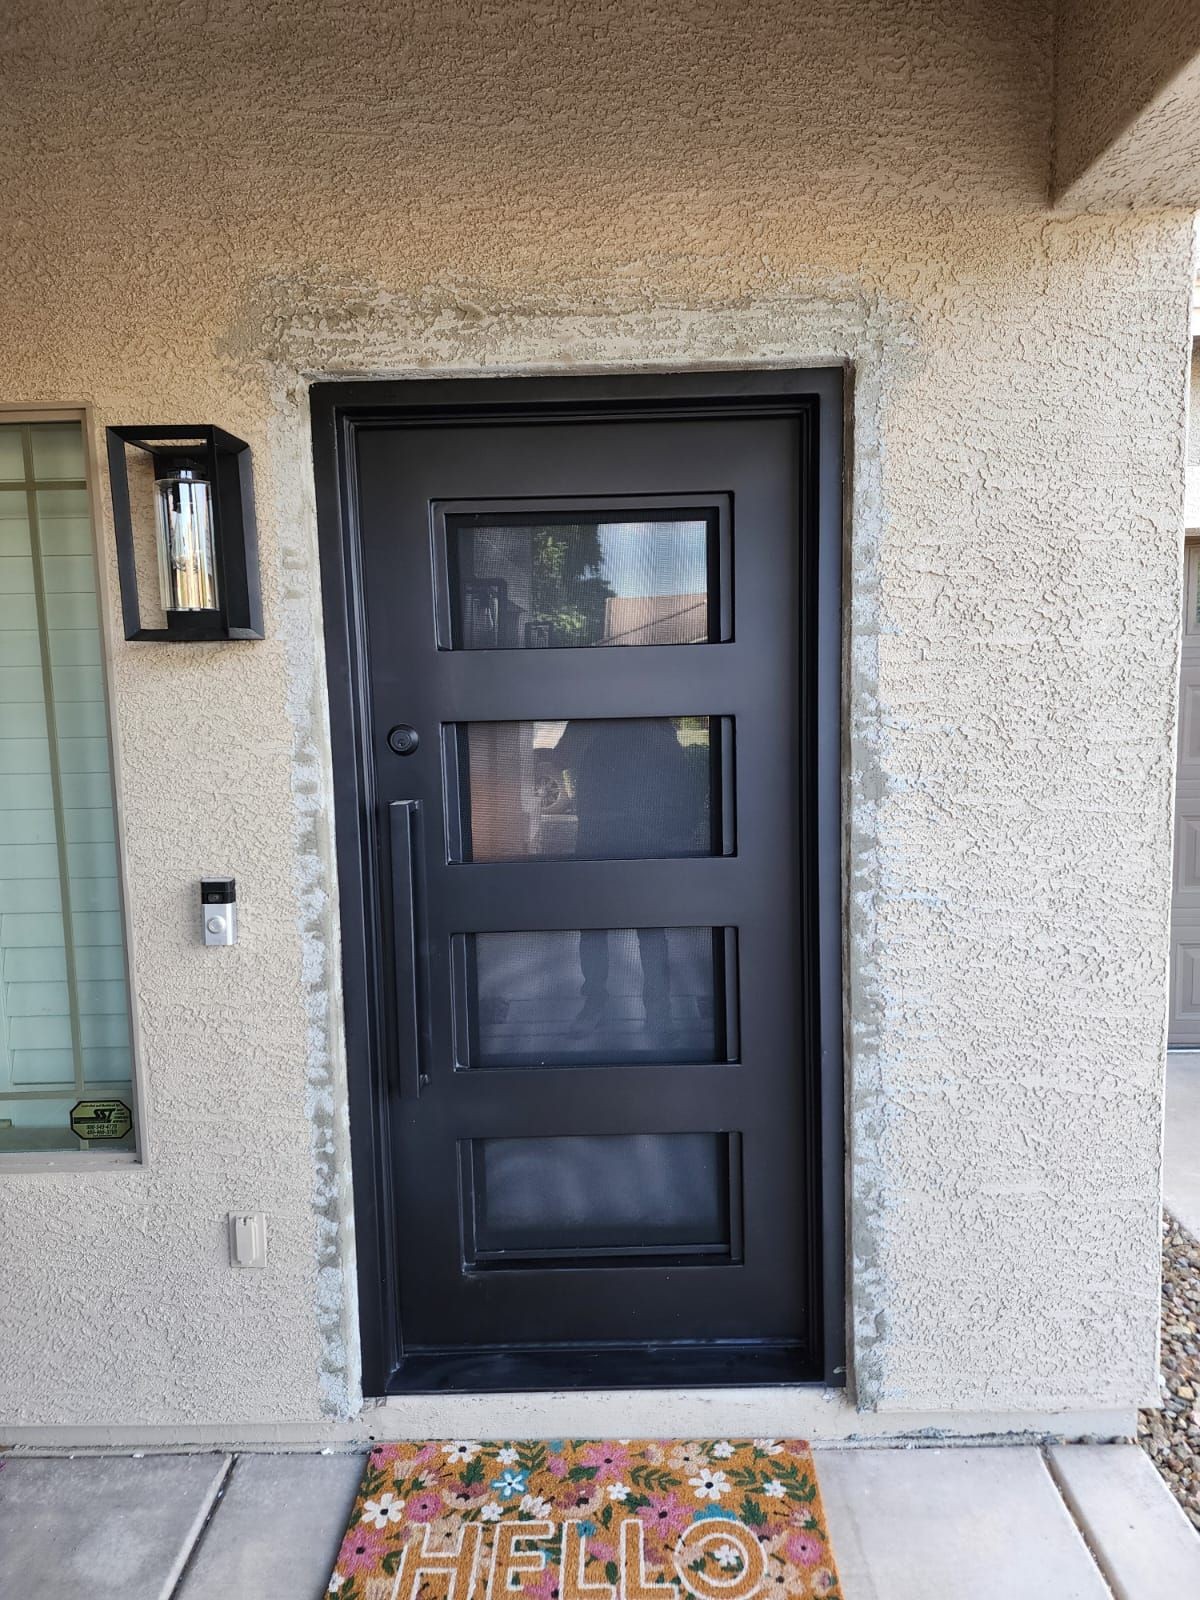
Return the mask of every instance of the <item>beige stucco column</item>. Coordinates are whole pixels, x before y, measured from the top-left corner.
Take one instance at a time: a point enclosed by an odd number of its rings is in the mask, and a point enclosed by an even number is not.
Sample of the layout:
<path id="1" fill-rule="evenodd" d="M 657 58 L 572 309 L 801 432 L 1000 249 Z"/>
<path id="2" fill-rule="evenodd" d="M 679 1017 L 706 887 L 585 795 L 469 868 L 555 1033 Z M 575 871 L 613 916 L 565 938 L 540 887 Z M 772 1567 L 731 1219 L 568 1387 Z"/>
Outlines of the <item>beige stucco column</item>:
<path id="1" fill-rule="evenodd" d="M 1065 0 L 1059 18 L 1053 197 L 1060 206 L 1093 209 L 1142 206 L 1200 205 L 1200 8 L 1191 0 Z"/>

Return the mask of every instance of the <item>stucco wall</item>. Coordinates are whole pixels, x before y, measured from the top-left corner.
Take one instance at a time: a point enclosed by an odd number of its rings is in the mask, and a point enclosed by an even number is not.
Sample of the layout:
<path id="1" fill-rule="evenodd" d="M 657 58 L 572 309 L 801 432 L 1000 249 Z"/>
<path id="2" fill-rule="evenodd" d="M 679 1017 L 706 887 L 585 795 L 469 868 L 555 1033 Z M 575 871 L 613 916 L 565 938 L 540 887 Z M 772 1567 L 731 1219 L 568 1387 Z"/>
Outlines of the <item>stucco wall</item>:
<path id="1" fill-rule="evenodd" d="M 113 644 L 149 1124 L 144 1170 L 0 1179 L 1 1414 L 9 1424 L 318 1425 L 356 1397 L 326 739 L 305 377 L 847 360 L 855 378 L 848 675 L 849 1026 L 855 1378 L 863 1405 L 911 1411 L 1127 1407 L 1152 1392 L 1157 1289 L 1159 1099 L 1164 1031 L 1172 732 L 1192 224 L 1184 215 L 1049 216 L 1050 35 L 1045 5 L 672 0 L 665 4 L 371 4 L 43 5 L 17 0 L 0 66 L 0 207 L 9 221 L 0 270 L 0 401 L 90 400 L 95 423 L 216 420 L 254 447 L 268 641 L 221 648 Z M 236 872 L 244 902 L 241 944 L 209 953 L 193 943 L 193 884 L 201 869 Z M 241 1207 L 270 1213 L 270 1266 L 261 1274 L 228 1268 L 223 1215 Z"/>
<path id="2" fill-rule="evenodd" d="M 1054 182 L 1055 192 L 1072 204 L 1094 206 L 1196 204 L 1200 198 L 1200 13 L 1192 0 L 1062 0 L 1058 7 Z"/>

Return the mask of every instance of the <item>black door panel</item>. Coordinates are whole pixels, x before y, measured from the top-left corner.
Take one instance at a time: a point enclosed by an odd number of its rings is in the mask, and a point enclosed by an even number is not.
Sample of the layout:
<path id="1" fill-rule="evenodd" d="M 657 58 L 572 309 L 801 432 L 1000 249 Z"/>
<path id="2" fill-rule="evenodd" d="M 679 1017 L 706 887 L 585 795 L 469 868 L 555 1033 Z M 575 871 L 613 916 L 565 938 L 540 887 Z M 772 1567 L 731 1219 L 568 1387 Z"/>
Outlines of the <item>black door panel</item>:
<path id="1" fill-rule="evenodd" d="M 383 1381 L 394 1387 L 554 1385 L 574 1368 L 579 1382 L 602 1381 L 611 1353 L 626 1352 L 623 1382 L 660 1381 L 659 1346 L 675 1348 L 699 1382 L 818 1378 L 831 1356 L 821 1302 L 822 1139 L 833 1123 L 821 1095 L 822 1043 L 836 1038 L 836 1018 L 822 1013 L 819 901 L 817 420 L 815 401 L 769 413 L 560 417 L 375 414 L 342 431 L 339 488 L 350 540 L 349 665 L 356 670 L 360 896 L 365 1008 L 356 1119 L 370 1120 L 373 1175 L 355 1178 L 380 1270 L 364 1301 L 377 1306 Z"/>

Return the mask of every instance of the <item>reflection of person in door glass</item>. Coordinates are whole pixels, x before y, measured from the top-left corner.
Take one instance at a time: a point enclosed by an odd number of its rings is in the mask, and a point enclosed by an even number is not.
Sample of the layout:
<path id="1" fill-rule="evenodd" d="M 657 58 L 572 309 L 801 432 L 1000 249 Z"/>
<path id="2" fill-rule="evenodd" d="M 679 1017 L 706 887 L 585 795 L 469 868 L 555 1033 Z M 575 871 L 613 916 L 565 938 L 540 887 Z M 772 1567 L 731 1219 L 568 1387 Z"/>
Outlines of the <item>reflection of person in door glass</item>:
<path id="1" fill-rule="evenodd" d="M 679 743 L 674 723 L 666 719 L 634 719 L 623 721 L 569 721 L 554 751 L 573 798 L 577 824 L 575 856 L 590 859 L 633 859 L 684 855 L 697 852 L 708 782 L 707 746 L 701 759 L 691 758 Z M 647 1025 L 668 1025 L 670 1017 L 670 983 L 666 935 L 660 927 L 637 930 L 642 979 L 642 997 Z M 608 1013 L 609 937 L 604 930 L 583 930 L 579 941 L 584 1003 L 579 1024 L 594 1024 Z"/>

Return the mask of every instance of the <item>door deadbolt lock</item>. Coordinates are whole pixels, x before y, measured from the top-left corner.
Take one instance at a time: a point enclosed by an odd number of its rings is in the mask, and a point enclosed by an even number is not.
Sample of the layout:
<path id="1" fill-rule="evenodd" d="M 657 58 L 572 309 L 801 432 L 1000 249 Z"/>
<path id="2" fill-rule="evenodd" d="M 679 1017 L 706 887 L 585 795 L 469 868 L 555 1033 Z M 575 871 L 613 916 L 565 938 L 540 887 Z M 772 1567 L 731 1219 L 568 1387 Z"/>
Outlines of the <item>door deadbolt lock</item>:
<path id="1" fill-rule="evenodd" d="M 402 724 L 394 727 L 390 730 L 387 739 L 388 745 L 394 753 L 403 756 L 410 755 L 416 751 L 419 745 L 419 736 L 417 730 L 409 725 Z"/>

